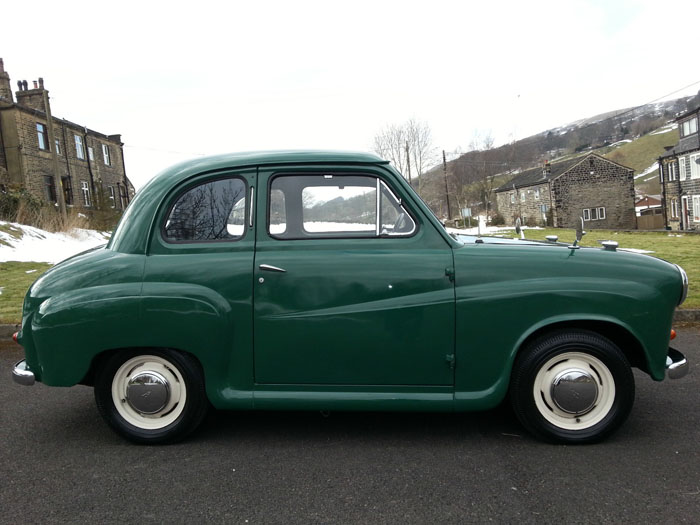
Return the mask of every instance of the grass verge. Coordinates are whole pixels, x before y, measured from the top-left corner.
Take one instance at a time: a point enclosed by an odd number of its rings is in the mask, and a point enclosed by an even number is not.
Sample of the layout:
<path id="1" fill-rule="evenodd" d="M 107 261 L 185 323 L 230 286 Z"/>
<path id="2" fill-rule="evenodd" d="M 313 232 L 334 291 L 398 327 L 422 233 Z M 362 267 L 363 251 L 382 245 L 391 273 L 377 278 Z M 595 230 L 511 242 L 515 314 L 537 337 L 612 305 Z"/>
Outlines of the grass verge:
<path id="1" fill-rule="evenodd" d="M 40 275 L 52 266 L 48 263 L 26 262 L 5 262 L 0 264 L 0 324 L 13 324 L 21 322 L 21 313 L 24 296 L 31 285 Z"/>

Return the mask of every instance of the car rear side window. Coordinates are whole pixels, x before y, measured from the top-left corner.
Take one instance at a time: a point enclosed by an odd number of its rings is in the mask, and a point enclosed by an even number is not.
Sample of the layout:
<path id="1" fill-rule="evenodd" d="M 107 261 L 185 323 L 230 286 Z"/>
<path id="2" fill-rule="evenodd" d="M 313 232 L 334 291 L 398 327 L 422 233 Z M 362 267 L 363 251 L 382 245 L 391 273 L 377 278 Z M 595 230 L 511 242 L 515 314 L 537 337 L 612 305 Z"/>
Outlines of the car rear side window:
<path id="1" fill-rule="evenodd" d="M 226 178 L 203 183 L 188 190 L 179 196 L 170 211 L 164 226 L 163 233 L 165 240 L 171 242 L 199 242 L 227 240 L 234 241 L 242 238 L 245 232 L 246 202 L 246 186 L 244 180 L 237 178 Z"/>

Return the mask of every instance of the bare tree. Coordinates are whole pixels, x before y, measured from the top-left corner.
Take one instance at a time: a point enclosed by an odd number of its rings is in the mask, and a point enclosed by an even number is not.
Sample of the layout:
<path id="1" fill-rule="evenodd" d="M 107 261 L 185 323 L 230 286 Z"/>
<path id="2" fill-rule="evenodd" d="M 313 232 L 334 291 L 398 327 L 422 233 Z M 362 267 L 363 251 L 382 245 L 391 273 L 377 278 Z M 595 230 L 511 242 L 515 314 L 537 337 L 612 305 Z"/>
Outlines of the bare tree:
<path id="1" fill-rule="evenodd" d="M 393 164 L 396 169 L 412 182 L 411 173 L 415 173 L 418 180 L 418 190 L 420 194 L 422 185 L 421 176 L 431 165 L 435 164 L 437 159 L 436 150 L 432 143 L 432 136 L 430 128 L 426 122 L 411 119 L 401 125 L 390 125 L 374 137 L 373 151 Z"/>

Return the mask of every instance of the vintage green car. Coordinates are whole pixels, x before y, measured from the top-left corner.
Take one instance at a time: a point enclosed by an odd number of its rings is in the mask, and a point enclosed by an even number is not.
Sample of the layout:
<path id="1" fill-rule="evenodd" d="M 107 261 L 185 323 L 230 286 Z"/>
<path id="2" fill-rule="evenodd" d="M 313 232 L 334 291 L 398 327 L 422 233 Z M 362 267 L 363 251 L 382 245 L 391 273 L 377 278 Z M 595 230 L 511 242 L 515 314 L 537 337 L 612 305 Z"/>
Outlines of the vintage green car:
<path id="1" fill-rule="evenodd" d="M 20 384 L 93 385 L 97 406 L 107 423 L 122 436 L 140 443 L 174 442 L 193 432 L 210 408 L 244 410 L 468 411 L 490 409 L 509 397 L 519 420 L 534 435 L 553 442 L 582 443 L 598 441 L 611 434 L 628 416 L 635 396 L 632 366 L 644 371 L 655 380 L 683 376 L 688 369 L 684 356 L 669 347 L 674 309 L 685 299 L 688 283 L 682 268 L 652 257 L 616 250 L 614 245 L 592 248 L 556 243 L 451 236 L 398 172 L 379 157 L 361 152 L 280 152 L 228 154 L 179 164 L 159 174 L 141 189 L 123 216 L 108 245 L 70 258 L 43 274 L 26 293 L 19 341 L 27 358 L 16 365 L 12 375 Z"/>

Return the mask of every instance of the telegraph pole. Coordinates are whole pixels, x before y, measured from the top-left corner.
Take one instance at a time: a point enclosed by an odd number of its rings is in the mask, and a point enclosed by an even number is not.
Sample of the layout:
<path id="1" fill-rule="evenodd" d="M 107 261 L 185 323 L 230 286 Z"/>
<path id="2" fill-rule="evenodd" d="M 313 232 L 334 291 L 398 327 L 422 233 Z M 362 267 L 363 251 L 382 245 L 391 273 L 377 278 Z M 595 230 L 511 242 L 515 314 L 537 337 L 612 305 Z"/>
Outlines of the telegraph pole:
<path id="1" fill-rule="evenodd" d="M 450 220 L 450 206 L 447 176 L 447 172 L 446 157 L 444 149 L 442 152 L 443 160 L 443 170 L 445 185 L 445 191 L 447 207 L 447 219 Z"/>
<path id="2" fill-rule="evenodd" d="M 409 183 L 412 187 L 411 171 L 410 160 L 409 148 L 409 144 L 407 140 L 405 147 L 406 152 L 407 168 Z"/>

